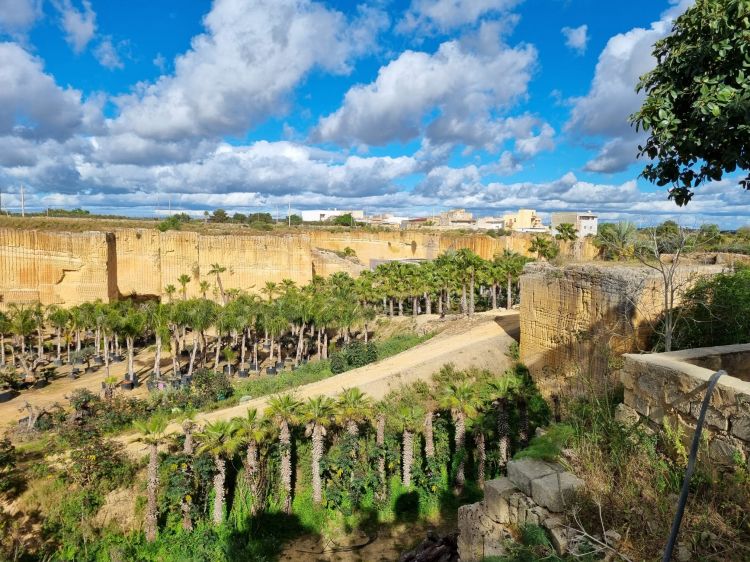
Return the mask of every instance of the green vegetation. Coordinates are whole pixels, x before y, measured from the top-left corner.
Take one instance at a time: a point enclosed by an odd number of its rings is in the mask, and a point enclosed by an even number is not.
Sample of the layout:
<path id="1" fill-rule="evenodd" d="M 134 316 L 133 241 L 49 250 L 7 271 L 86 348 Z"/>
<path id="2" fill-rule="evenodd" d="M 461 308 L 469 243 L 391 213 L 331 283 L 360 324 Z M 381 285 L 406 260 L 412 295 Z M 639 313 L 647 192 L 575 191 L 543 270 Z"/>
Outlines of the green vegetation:
<path id="1" fill-rule="evenodd" d="M 47 454 L 70 450 L 70 459 L 57 466 L 45 465 L 46 477 L 38 483 L 39 493 L 27 500 L 42 519 L 40 540 L 32 544 L 1 524 L 3 555 L 13 547 L 21 559 L 42 558 L 65 560 L 275 560 L 285 540 L 303 533 L 334 535 L 359 527 L 370 532 L 385 525 L 437 518 L 442 510 L 454 511 L 460 503 L 479 499 L 482 479 L 502 472 L 504 463 L 493 444 L 502 437 L 514 448 L 524 447 L 524 434 L 549 421 L 549 410 L 529 408 L 541 400 L 522 365 L 498 377 L 482 371 L 458 371 L 448 366 L 435 375 L 434 381 L 401 388 L 376 403 L 354 389 L 345 390 L 336 400 L 321 396 L 301 403 L 288 395 L 275 395 L 263 417 L 253 411 L 230 422 L 213 422 L 193 434 L 192 423 L 184 424 L 185 436 L 165 439 L 163 418 L 154 418 L 139 425 L 150 455 L 144 482 L 114 443 L 102 437 L 97 418 L 85 400 L 77 402 L 79 408 L 57 431 L 61 438 L 50 442 Z M 96 524 L 97 513 L 107 504 L 109 491 L 122 488 L 136 494 L 146 523 L 143 529 L 135 522 L 126 523 L 125 530 Z M 24 478 L 33 479 L 29 464 L 15 463 Z M 509 425 L 479 422 L 507 414 Z M 504 397 L 507 409 L 499 412 L 496 403 Z M 158 443 L 166 443 L 166 452 L 158 453 Z M 460 483 L 460 496 L 453 493 Z M 507 434 L 496 433 L 504 426 Z"/>
<path id="2" fill-rule="evenodd" d="M 658 63 L 654 69 L 642 76 L 638 88 L 647 94 L 643 106 L 630 118 L 637 128 L 649 132 L 649 137 L 639 153 L 655 162 L 647 164 L 641 175 L 660 186 L 670 185 L 669 197 L 681 206 L 689 203 L 696 187 L 707 182 L 721 180 L 724 174 L 750 169 L 750 127 L 747 116 L 750 109 L 750 81 L 747 76 L 748 68 L 747 42 L 750 31 L 749 9 L 746 0 L 699 0 L 674 21 L 672 33 L 655 43 L 653 53 Z M 743 188 L 750 189 L 750 175 L 739 182 Z"/>

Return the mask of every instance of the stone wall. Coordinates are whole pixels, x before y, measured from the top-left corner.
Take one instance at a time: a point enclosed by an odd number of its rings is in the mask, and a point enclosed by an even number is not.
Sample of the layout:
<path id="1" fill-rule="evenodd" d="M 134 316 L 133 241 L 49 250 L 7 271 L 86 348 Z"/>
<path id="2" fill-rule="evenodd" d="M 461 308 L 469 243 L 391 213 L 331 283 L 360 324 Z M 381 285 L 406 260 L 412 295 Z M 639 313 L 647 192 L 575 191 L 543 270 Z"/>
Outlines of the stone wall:
<path id="1" fill-rule="evenodd" d="M 713 462 L 724 465 L 733 465 L 737 454 L 743 462 L 747 462 L 750 452 L 750 383 L 733 375 L 732 367 L 738 355 L 744 356 L 746 363 L 750 358 L 750 344 L 691 349 L 676 352 L 640 355 L 626 354 L 620 376 L 625 389 L 624 403 L 619 414 L 624 419 L 637 420 L 639 415 L 650 422 L 655 429 L 662 428 L 666 421 L 673 429 L 680 428 L 684 442 L 688 448 L 695 430 L 700 408 L 706 391 L 707 383 L 716 368 L 727 368 L 729 376 L 721 376 L 712 396 L 705 420 L 703 433 L 708 442 L 708 453 Z M 731 358 L 725 366 L 721 360 L 723 356 Z M 702 362 L 713 367 L 708 368 L 694 364 Z"/>
<path id="2" fill-rule="evenodd" d="M 650 339 L 663 311 L 663 282 L 660 274 L 646 267 L 608 264 L 575 264 L 559 267 L 544 263 L 532 263 L 527 266 L 520 280 L 520 347 L 521 359 L 530 369 L 532 374 L 546 393 L 557 393 L 570 390 L 573 374 L 585 374 L 595 378 L 606 372 L 613 355 L 650 349 Z M 712 274 L 721 270 L 721 266 L 692 265 L 680 268 L 675 278 L 680 285 L 686 285 L 703 275 Z"/>
<path id="3" fill-rule="evenodd" d="M 0 307 L 12 302 L 37 302 L 71 305 L 94 299 L 108 300 L 131 295 L 155 298 L 163 297 L 164 286 L 171 284 L 180 289 L 177 278 L 184 273 L 192 277 L 187 286 L 188 296 L 199 296 L 199 281 L 207 280 L 214 286 L 215 278 L 207 273 L 215 262 L 227 268 L 221 279 L 226 290 L 236 288 L 258 292 L 267 281 L 279 281 L 288 278 L 299 284 L 307 284 L 314 274 L 326 276 L 342 270 L 355 276 L 375 260 L 408 259 L 433 259 L 445 251 L 468 247 L 487 260 L 506 248 L 525 253 L 530 243 L 531 235 L 520 234 L 499 238 L 478 234 L 465 235 L 395 231 L 374 232 L 357 230 L 311 230 L 293 234 L 260 234 L 208 235 L 187 231 L 170 231 L 162 233 L 154 229 L 121 228 L 106 232 L 91 231 L 78 233 L 28 230 L 7 228 L 0 230 Z M 358 261 L 341 259 L 332 252 L 354 249 Z M 593 247 L 588 241 L 584 255 L 589 255 Z"/>
<path id="4" fill-rule="evenodd" d="M 70 233 L 66 232 L 43 232 L 28 230 L 0 229 L 0 292 L 3 307 L 13 303 L 30 303 L 40 301 L 46 304 L 64 304 L 71 305 L 98 299 L 106 302 L 117 296 L 116 289 L 109 275 L 115 266 L 111 259 L 114 246 L 114 238 L 112 234 L 101 232 Z"/>

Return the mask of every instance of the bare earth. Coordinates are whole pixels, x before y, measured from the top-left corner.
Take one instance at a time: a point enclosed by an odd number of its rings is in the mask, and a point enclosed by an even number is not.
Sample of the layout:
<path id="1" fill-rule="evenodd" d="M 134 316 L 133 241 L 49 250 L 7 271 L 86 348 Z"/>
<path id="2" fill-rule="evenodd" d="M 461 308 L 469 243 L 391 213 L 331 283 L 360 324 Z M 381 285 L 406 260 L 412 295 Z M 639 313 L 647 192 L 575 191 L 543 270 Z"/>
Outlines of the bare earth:
<path id="1" fill-rule="evenodd" d="M 466 319 L 447 321 L 455 323 L 431 339 L 402 353 L 379 362 L 296 388 L 293 394 L 300 400 L 319 395 L 334 396 L 346 388 L 357 387 L 375 399 L 379 399 L 400 386 L 419 380 L 427 380 L 445 364 L 452 363 L 459 369 L 475 367 L 499 373 L 510 365 L 505 352 L 518 333 L 519 318 L 518 311 L 479 312 L 471 321 Z M 195 418 L 197 423 L 211 422 L 245 415 L 249 408 L 254 408 L 261 412 L 266 408 L 269 396 L 249 400 L 237 406 L 200 414 Z M 122 437 L 132 455 L 139 455 L 145 452 L 144 446 L 137 442 L 138 434 L 132 433 Z M 171 423 L 167 429 L 167 433 L 177 433 L 182 431 L 179 423 Z"/>

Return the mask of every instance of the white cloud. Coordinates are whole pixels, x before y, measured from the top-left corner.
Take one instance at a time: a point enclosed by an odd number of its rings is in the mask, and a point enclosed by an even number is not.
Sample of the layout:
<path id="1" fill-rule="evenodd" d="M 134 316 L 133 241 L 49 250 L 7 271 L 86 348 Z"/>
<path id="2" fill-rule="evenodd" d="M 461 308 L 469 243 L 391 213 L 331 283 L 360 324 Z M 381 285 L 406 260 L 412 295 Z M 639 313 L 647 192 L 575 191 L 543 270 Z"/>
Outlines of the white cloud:
<path id="1" fill-rule="evenodd" d="M 584 54 L 586 50 L 588 41 L 588 26 L 585 24 L 575 28 L 568 27 L 564 27 L 560 30 L 565 37 L 565 45 L 573 50 L 580 55 Z"/>
<path id="2" fill-rule="evenodd" d="M 471 146 L 492 148 L 511 136 L 512 120 L 497 119 L 496 113 L 507 109 L 525 95 L 538 57 L 534 46 L 523 44 L 512 48 L 502 43 L 498 28 L 492 24 L 485 24 L 476 36 L 442 43 L 434 54 L 408 50 L 379 70 L 376 80 L 369 84 L 352 86 L 346 94 L 342 105 L 338 110 L 320 120 L 313 138 L 348 145 L 362 143 L 368 145 L 383 145 L 393 141 L 408 141 L 424 133 L 431 144 L 461 142 Z"/>
<path id="3" fill-rule="evenodd" d="M 60 13 L 61 17 L 61 25 L 65 33 L 66 40 L 76 53 L 81 53 L 95 36 L 96 30 L 96 15 L 89 0 L 82 0 L 80 9 L 73 5 L 72 0 L 54 0 L 53 4 Z"/>
<path id="4" fill-rule="evenodd" d="M 0 33 L 5 33 L 14 36 L 23 36 L 42 15 L 42 0 L 2 0 L 0 3 Z"/>
<path id="5" fill-rule="evenodd" d="M 0 135 L 12 134 L 25 137 L 62 139 L 70 136 L 82 125 L 86 112 L 81 104 L 81 92 L 71 89 L 63 89 L 56 85 L 52 76 L 44 73 L 42 62 L 14 43 L 0 43 L 0 131 Z"/>
<path id="6" fill-rule="evenodd" d="M 165 58 L 161 53 L 157 53 L 157 54 L 153 60 L 153 64 L 162 72 L 166 71 L 166 66 L 167 62 Z"/>
<path id="7" fill-rule="evenodd" d="M 272 115 L 283 113 L 288 108 L 288 97 L 300 82 L 316 67 L 332 73 L 348 73 L 352 58 L 371 50 L 374 37 L 388 20 L 379 12 L 363 8 L 359 18 L 351 22 L 342 14 L 307 0 L 217 0 L 204 20 L 206 33 L 193 38 L 190 50 L 176 58 L 174 74 L 162 77 L 154 83 L 140 85 L 133 94 L 117 99 L 122 114 L 112 123 L 115 130 L 133 132 L 143 137 L 165 140 L 177 140 L 189 136 L 205 136 L 243 133 Z"/>
<path id="8" fill-rule="evenodd" d="M 628 121 L 629 116 L 639 108 L 644 95 L 635 92 L 639 77 L 654 67 L 656 61 L 651 54 L 654 42 L 663 37 L 669 32 L 673 20 L 690 2 L 682 2 L 673 6 L 648 28 L 635 28 L 610 38 L 598 59 L 594 77 L 587 95 L 572 100 L 572 112 L 565 129 L 579 135 L 593 137 L 604 138 L 606 143 L 601 149 L 598 155 L 587 164 L 587 169 L 602 172 L 615 172 L 623 170 L 636 159 L 637 145 L 642 136 L 637 134 Z M 631 157 L 626 156 L 628 149 Z"/>
<path id="9" fill-rule="evenodd" d="M 124 68 L 124 65 L 119 54 L 110 37 L 105 37 L 97 46 L 94 50 L 94 55 L 100 64 L 109 70 L 120 69 Z"/>
<path id="10" fill-rule="evenodd" d="M 495 16 L 506 13 L 524 0 L 412 0 L 411 6 L 398 26 L 398 31 L 407 32 L 418 30 L 443 32 L 473 24 L 483 17 L 489 15 Z"/>

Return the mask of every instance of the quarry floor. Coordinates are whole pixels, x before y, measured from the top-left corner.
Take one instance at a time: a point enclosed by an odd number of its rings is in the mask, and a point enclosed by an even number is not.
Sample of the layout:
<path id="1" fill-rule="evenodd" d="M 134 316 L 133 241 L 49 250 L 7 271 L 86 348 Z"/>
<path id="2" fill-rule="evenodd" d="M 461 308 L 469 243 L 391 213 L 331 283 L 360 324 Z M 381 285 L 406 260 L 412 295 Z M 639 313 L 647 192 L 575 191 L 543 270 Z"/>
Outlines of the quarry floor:
<path id="1" fill-rule="evenodd" d="M 451 363 L 458 369 L 474 367 L 500 373 L 509 366 L 510 360 L 505 354 L 510 344 L 518 338 L 519 316 L 518 311 L 499 311 L 495 310 L 476 314 L 471 318 L 454 317 L 443 320 L 447 325 L 439 334 L 423 343 L 404 352 L 373 364 L 330 377 L 326 379 L 298 387 L 293 390 L 295 397 L 300 400 L 319 395 L 334 396 L 346 388 L 357 387 L 375 399 L 379 399 L 400 386 L 418 380 L 427 380 L 445 364 Z M 269 396 L 264 396 L 250 400 L 233 407 L 198 414 L 195 419 L 198 424 L 244 416 L 249 408 L 254 408 L 261 412 L 266 408 Z M 134 456 L 145 455 L 145 448 L 137 433 L 129 433 L 120 438 L 126 443 L 128 452 Z M 418 317 L 419 324 L 440 322 L 437 316 L 427 317 Z M 183 431 L 178 423 L 168 425 L 167 433 L 175 433 Z"/>

